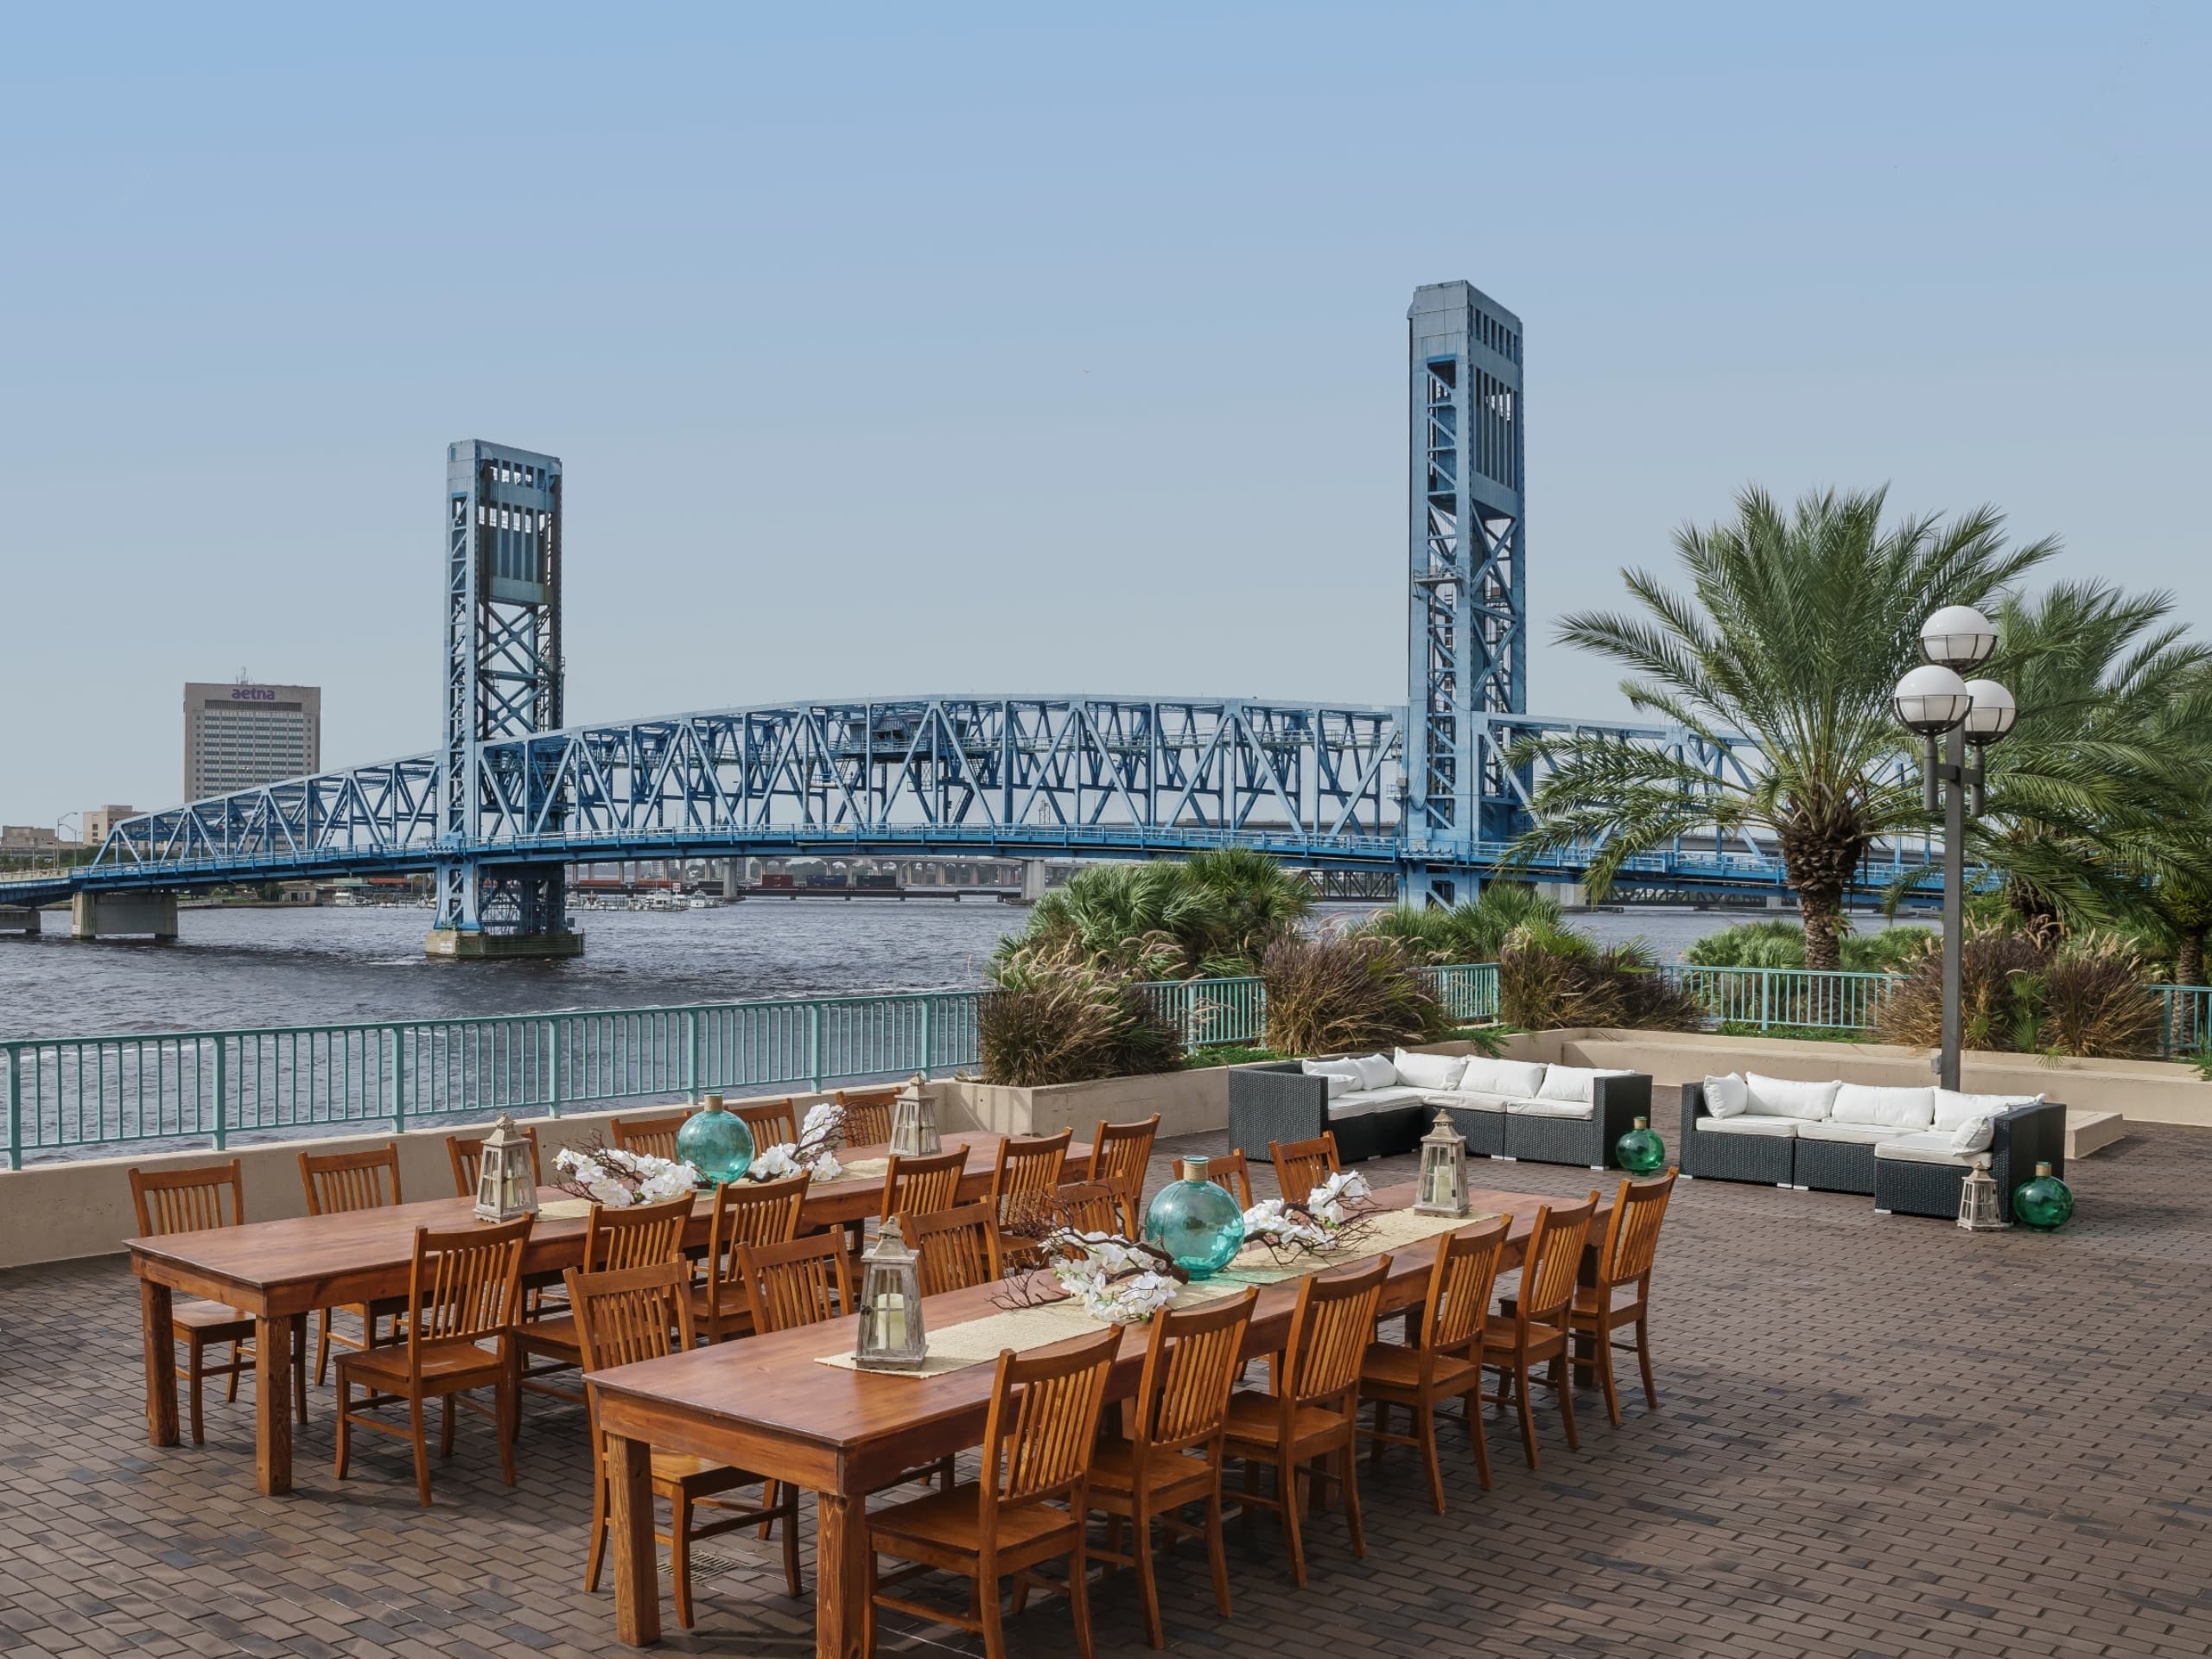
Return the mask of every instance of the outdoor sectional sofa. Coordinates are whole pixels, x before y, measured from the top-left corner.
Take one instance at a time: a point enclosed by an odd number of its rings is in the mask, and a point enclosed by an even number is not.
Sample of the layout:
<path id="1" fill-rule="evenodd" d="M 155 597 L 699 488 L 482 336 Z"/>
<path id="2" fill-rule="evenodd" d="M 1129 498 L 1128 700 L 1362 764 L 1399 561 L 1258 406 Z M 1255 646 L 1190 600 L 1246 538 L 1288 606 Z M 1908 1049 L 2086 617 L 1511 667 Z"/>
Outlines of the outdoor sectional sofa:
<path id="1" fill-rule="evenodd" d="M 1543 1064 L 1413 1053 L 1400 1049 L 1395 1055 L 1241 1065 L 1230 1072 L 1230 1148 L 1264 1160 L 1270 1141 L 1287 1143 L 1334 1132 L 1340 1158 L 1347 1163 L 1413 1150 L 1442 1107 L 1467 1142 L 1470 1154 L 1604 1168 L 1615 1164 L 1613 1145 L 1639 1116 L 1649 1116 L 1651 1080 L 1646 1074 Z M 1334 1090 L 1324 1068 L 1365 1068 L 1367 1075 Z"/>
<path id="2" fill-rule="evenodd" d="M 1684 1085 L 1678 1158 L 1683 1173 L 1694 1178 L 1740 1180 L 1800 1189 L 1872 1194 L 1877 1211 L 1936 1217 L 1956 1216 L 1962 1184 L 1976 1157 L 1986 1153 L 2007 1220 L 2012 1192 L 2044 1160 L 2063 1174 L 2066 1108 L 2060 1103 L 1939 1090 L 1777 1079 L 1754 1074 Z M 1726 1089 L 1735 1109 L 1716 1113 L 1707 1085 Z M 1986 1120 L 1988 1139 L 1978 1147 L 1968 1125 Z"/>

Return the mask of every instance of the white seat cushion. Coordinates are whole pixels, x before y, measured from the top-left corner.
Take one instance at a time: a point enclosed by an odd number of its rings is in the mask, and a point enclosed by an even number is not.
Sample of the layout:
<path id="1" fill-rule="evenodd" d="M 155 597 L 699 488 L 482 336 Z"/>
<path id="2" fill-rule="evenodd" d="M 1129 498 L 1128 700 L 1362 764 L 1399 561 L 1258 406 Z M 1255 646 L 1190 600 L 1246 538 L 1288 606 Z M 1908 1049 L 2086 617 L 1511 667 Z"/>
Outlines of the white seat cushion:
<path id="1" fill-rule="evenodd" d="M 1509 1098 L 1534 1098 L 1541 1093 L 1547 1068 L 1543 1064 L 1488 1058 L 1471 1055 L 1455 1087 L 1465 1091 L 1502 1095 Z"/>
<path id="2" fill-rule="evenodd" d="M 1392 1060 L 1399 1082 L 1424 1090 L 1449 1090 L 1456 1087 L 1466 1065 L 1466 1057 L 1419 1053 L 1398 1049 Z"/>
<path id="3" fill-rule="evenodd" d="M 1326 1113 L 1332 1121 L 1359 1116 L 1402 1106 L 1421 1104 L 1424 1097 L 1421 1090 L 1404 1086 L 1353 1091 L 1329 1102 Z"/>
<path id="4" fill-rule="evenodd" d="M 1800 1122 L 1798 1139 L 1849 1144 L 1875 1145 L 1896 1138 L 1904 1132 L 1896 1128 L 1876 1124 L 1828 1121 Z"/>
<path id="5" fill-rule="evenodd" d="M 1904 1135 L 1876 1145 L 1876 1158 L 1967 1167 L 1972 1166 L 1973 1157 L 1952 1151 L 1953 1131 L 1929 1131 Z"/>
<path id="6" fill-rule="evenodd" d="M 1534 1095 L 1536 1099 L 1589 1103 L 1593 1102 L 1595 1080 L 1600 1077 L 1624 1076 L 1632 1074 L 1618 1069 L 1575 1067 L 1555 1065 L 1547 1067 L 1542 1084 Z"/>
<path id="7" fill-rule="evenodd" d="M 1749 1096 L 1743 1077 L 1732 1072 L 1723 1076 L 1708 1075 L 1704 1080 L 1703 1091 L 1706 1109 L 1713 1118 L 1726 1118 L 1739 1116 L 1749 1109 Z"/>
<path id="8" fill-rule="evenodd" d="M 1745 1074 L 1745 1084 L 1750 1097 L 1749 1114 L 1756 1116 L 1789 1117 L 1803 1121 L 1822 1121 L 1833 1116 L 1833 1104 L 1840 1084 L 1834 1081 L 1812 1082 L 1777 1078 L 1753 1072 Z"/>
<path id="9" fill-rule="evenodd" d="M 1699 1131 L 1764 1136 L 1774 1138 L 1796 1138 L 1803 1120 L 1783 1116 L 1772 1116 L 1745 1114 L 1725 1118 L 1700 1116 L 1694 1125 Z"/>
<path id="10" fill-rule="evenodd" d="M 1934 1090 L 1933 1128 L 1936 1130 L 1955 1130 L 1967 1122 L 1979 1118 L 1993 1118 L 2020 1107 L 2042 1103 L 2044 1095 L 2019 1096 L 1967 1093 L 1939 1089 Z"/>
<path id="11" fill-rule="evenodd" d="M 1425 1103 L 1433 1106 L 1502 1113 L 1508 1109 L 1509 1097 L 1497 1094 L 1454 1090 L 1430 1093 L 1423 1096 Z"/>
<path id="12" fill-rule="evenodd" d="M 1839 1085 L 1833 1106 L 1832 1119 L 1840 1124 L 1886 1128 L 1903 1132 L 1912 1132 L 1932 1127 L 1935 1090 L 1932 1087 L 1878 1087 L 1846 1082 Z"/>
<path id="13" fill-rule="evenodd" d="M 1507 1105 L 1508 1114 L 1514 1116 L 1560 1119 L 1589 1120 L 1594 1109 L 1591 1102 L 1536 1097 L 1512 1099 Z"/>

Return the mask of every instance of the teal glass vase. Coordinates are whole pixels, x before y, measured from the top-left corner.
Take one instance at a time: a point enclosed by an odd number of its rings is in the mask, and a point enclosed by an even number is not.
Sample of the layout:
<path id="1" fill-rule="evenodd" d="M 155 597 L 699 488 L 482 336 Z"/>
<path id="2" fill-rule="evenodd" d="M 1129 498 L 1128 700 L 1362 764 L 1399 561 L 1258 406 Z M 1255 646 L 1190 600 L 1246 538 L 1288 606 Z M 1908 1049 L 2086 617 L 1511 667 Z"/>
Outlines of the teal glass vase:
<path id="1" fill-rule="evenodd" d="M 2031 1230 L 2042 1231 L 2054 1230 L 2064 1224 L 2073 1214 L 2075 1201 L 2069 1188 L 2053 1173 L 2050 1163 L 2038 1162 L 2034 1178 L 2017 1187 L 2012 1197 L 2012 1218 Z"/>
<path id="2" fill-rule="evenodd" d="M 1144 1241 L 1166 1252 L 1173 1262 L 1195 1280 L 1205 1279 L 1229 1265 L 1244 1241 L 1243 1213 L 1228 1190 L 1205 1178 L 1206 1159 L 1191 1158 L 1183 1160 L 1187 1177 L 1165 1185 L 1148 1205 L 1143 1229 Z"/>
<path id="3" fill-rule="evenodd" d="M 1654 1173 L 1662 1168 L 1666 1157 L 1665 1143 L 1659 1134 L 1649 1128 L 1648 1118 L 1639 1116 L 1634 1120 L 1633 1127 L 1618 1137 L 1615 1144 L 1615 1156 L 1619 1166 L 1631 1174 L 1644 1175 Z"/>
<path id="4" fill-rule="evenodd" d="M 707 1184 L 723 1185 L 741 1179 L 754 1160 L 755 1143 L 748 1123 L 724 1109 L 719 1095 L 708 1095 L 700 1109 L 688 1116 L 677 1135 L 676 1147 L 678 1160 L 690 1164 Z"/>

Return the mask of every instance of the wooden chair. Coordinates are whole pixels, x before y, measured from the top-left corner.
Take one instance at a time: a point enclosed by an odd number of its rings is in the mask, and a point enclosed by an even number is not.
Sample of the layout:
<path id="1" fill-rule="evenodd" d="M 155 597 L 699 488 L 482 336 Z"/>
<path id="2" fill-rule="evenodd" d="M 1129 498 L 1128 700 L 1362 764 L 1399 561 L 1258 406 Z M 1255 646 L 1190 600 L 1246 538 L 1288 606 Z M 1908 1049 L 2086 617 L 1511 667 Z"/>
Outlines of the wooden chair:
<path id="1" fill-rule="evenodd" d="M 298 1158 L 309 1216 L 321 1216 L 398 1205 L 403 1200 L 397 1143 L 389 1143 L 383 1148 L 348 1154 L 319 1154 L 301 1152 Z M 318 1388 L 325 1383 L 332 1344 L 362 1351 L 378 1345 L 378 1319 L 398 1317 L 405 1305 L 400 1301 L 386 1298 L 368 1305 L 354 1304 L 319 1309 L 315 1381 Z M 334 1328 L 333 1317 L 335 1312 L 346 1312 L 360 1319 L 363 1335 L 358 1339 Z"/>
<path id="2" fill-rule="evenodd" d="M 1634 1344 L 1620 1344 L 1636 1353 L 1648 1407 L 1656 1409 L 1657 1402 L 1649 1350 L 1648 1325 L 1649 1284 L 1659 1235 L 1677 1173 L 1670 1167 L 1662 1178 L 1642 1182 L 1623 1180 L 1598 1255 L 1593 1284 L 1577 1286 L 1569 1310 L 1569 1325 L 1577 1339 L 1573 1363 L 1581 1373 L 1594 1370 L 1613 1427 L 1622 1421 L 1612 1365 L 1613 1331 L 1633 1325 L 1636 1335 Z"/>
<path id="3" fill-rule="evenodd" d="M 894 1214 L 929 1214 L 953 1208 L 958 1201 L 958 1191 L 964 1173 L 967 1154 L 964 1148 L 957 1147 L 927 1157 L 892 1155 L 886 1175 L 880 1219 L 887 1219 Z"/>
<path id="4" fill-rule="evenodd" d="M 686 1454 L 655 1449 L 650 1457 L 652 1493 L 670 1504 L 669 1529 L 654 1535 L 669 1548 L 672 1592 L 677 1620 L 687 1630 L 694 1625 L 688 1550 L 693 1542 L 750 1525 L 782 1523 L 784 1573 L 789 1595 L 799 1596 L 798 1488 L 782 1491 L 756 1474 Z M 589 1274 L 570 1268 L 564 1275 L 576 1319 L 586 1375 L 611 1367 L 666 1356 L 693 1346 L 692 1290 L 686 1265 L 678 1261 Z M 594 1506 L 587 1569 L 587 1592 L 596 1592 L 608 1534 L 610 1507 L 608 1471 L 594 1401 L 590 1427 L 594 1461 Z M 760 1505 L 733 1504 L 720 1495 L 757 1482 L 764 1487 Z M 715 1519 L 695 1524 L 693 1512 L 702 1508 L 715 1514 Z"/>
<path id="5" fill-rule="evenodd" d="M 510 1223 L 442 1233 L 416 1228 L 404 1340 L 338 1356 L 335 1478 L 346 1478 L 354 1424 L 412 1442 L 418 1500 L 426 1508 L 432 1503 L 423 1411 L 429 1398 L 443 1399 L 440 1457 L 452 1455 L 456 1401 L 493 1420 L 504 1479 L 511 1488 L 516 1482 L 513 1448 L 518 1408 L 518 1357 L 513 1341 L 521 1301 L 521 1262 L 535 1217 L 526 1216 Z M 355 1413 L 404 1402 L 410 1411 L 408 1427 Z M 488 1387 L 495 1391 L 492 1408 L 467 1396 L 467 1390 Z M 357 1408 L 351 1400 L 357 1384 L 367 1395 Z M 493 1352 L 479 1344 L 494 1339 Z"/>
<path id="6" fill-rule="evenodd" d="M 803 1170 L 797 1176 L 771 1182 L 732 1181 L 717 1186 L 704 1284 L 695 1286 L 690 1294 L 691 1313 L 699 1335 L 710 1344 L 751 1332 L 753 1325 L 739 1255 L 740 1245 L 781 1243 L 796 1236 L 811 1177 Z"/>
<path id="7" fill-rule="evenodd" d="M 147 1237 L 244 1224 L 242 1160 L 234 1158 L 226 1164 L 156 1171 L 132 1168 L 127 1172 L 139 1236 Z M 203 1445 L 203 1382 L 209 1377 L 226 1378 L 226 1402 L 236 1402 L 239 1376 L 253 1370 L 256 1357 L 247 1344 L 254 1334 L 254 1319 L 240 1309 L 215 1301 L 179 1297 L 172 1302 L 172 1320 L 176 1337 L 186 1344 L 189 1421 L 193 1445 Z M 304 1315 L 289 1320 L 296 1415 L 300 1422 L 307 1421 Z M 231 1351 L 226 1363 L 210 1367 L 205 1362 L 206 1351 L 226 1344 Z"/>
<path id="8" fill-rule="evenodd" d="M 1093 1646 L 1087 1600 L 1085 1526 L 1089 1463 L 1109 1376 L 1122 1335 L 1117 1327 L 1026 1356 L 1005 1351 L 999 1357 L 985 1430 L 982 1479 L 876 1510 L 868 1516 L 868 1595 L 863 1652 L 875 1653 L 880 1608 L 982 1634 L 987 1659 L 1004 1659 L 999 1582 L 1012 1574 L 1019 1586 L 1059 1588 L 1033 1573 L 1043 1562 L 1065 1556 L 1078 1659 L 1092 1659 Z M 964 1615 L 887 1595 L 884 1588 L 932 1570 L 957 1573 L 969 1580 L 971 1612 Z M 879 1559 L 886 1555 L 914 1564 L 887 1575 L 880 1573 Z"/>
<path id="9" fill-rule="evenodd" d="M 445 1138 L 458 1197 L 466 1198 L 475 1198 L 485 1136 L 454 1135 Z M 543 1159 L 536 1128 L 525 1127 L 520 1131 L 529 1144 L 533 1182 L 543 1184 Z"/>
<path id="10" fill-rule="evenodd" d="M 918 1255 L 920 1287 L 925 1297 L 989 1284 L 1001 1276 L 1002 1249 L 993 1205 L 987 1200 L 928 1214 L 899 1214 L 901 1235 Z"/>
<path id="11" fill-rule="evenodd" d="M 1231 1390 L 1241 1368 L 1240 1353 L 1258 1293 L 1249 1288 L 1240 1298 L 1155 1313 L 1127 1439 L 1107 1433 L 1094 1453 L 1089 1490 L 1090 1506 L 1109 1516 L 1106 1547 L 1090 1552 L 1100 1560 L 1135 1567 L 1147 1640 L 1155 1649 L 1164 1645 L 1150 1533 L 1154 1520 L 1169 1534 L 1203 1534 L 1206 1540 L 1218 1614 L 1232 1617 L 1224 1548 L 1221 1484 L 1224 1438 Z M 1203 1503 L 1206 1508 L 1203 1527 L 1191 1527 L 1179 1517 L 1185 1506 Z M 1123 1520 L 1134 1529 L 1129 1554 L 1120 1551 Z"/>
<path id="12" fill-rule="evenodd" d="M 737 1255 L 753 1330 L 764 1333 L 831 1320 L 853 1311 L 849 1258 L 840 1236 L 823 1233 L 767 1245 L 739 1244 Z"/>
<path id="13" fill-rule="evenodd" d="M 1241 1150 L 1211 1156 L 1207 1160 L 1206 1178 L 1231 1193 L 1243 1209 L 1249 1210 L 1254 1203 L 1248 1159 Z M 1178 1160 L 1175 1168 L 1178 1179 L 1188 1179 L 1187 1165 Z"/>
<path id="14" fill-rule="evenodd" d="M 1049 1136 L 1002 1138 L 993 1173 L 989 1198 L 1001 1225 L 1021 1220 L 1041 1206 L 1048 1208 L 1059 1185 L 1066 1152 L 1073 1136 L 1071 1128 Z"/>
<path id="15" fill-rule="evenodd" d="M 1099 1121 L 1094 1131 L 1086 1176 L 1089 1181 L 1103 1181 L 1114 1186 L 1121 1197 L 1126 1236 L 1136 1237 L 1143 1216 L 1143 1192 L 1151 1151 L 1161 1116 L 1156 1113 L 1143 1122 L 1117 1124 Z"/>
<path id="16" fill-rule="evenodd" d="M 1493 1484 L 1481 1411 L 1484 1332 L 1510 1222 L 1503 1217 L 1449 1234 L 1440 1240 L 1413 1344 L 1370 1343 L 1361 1364 L 1360 1396 L 1374 1406 L 1373 1459 L 1379 1464 L 1385 1445 L 1416 1446 L 1422 1451 L 1433 1510 L 1440 1515 L 1446 1511 L 1434 1418 L 1435 1405 L 1455 1395 L 1462 1400 L 1481 1485 L 1486 1491 Z M 1414 1433 L 1407 1436 L 1389 1432 L 1388 1415 L 1394 1408 L 1403 1408 L 1414 1419 Z"/>
<path id="17" fill-rule="evenodd" d="M 1287 1349 L 1273 1370 L 1276 1385 L 1270 1394 L 1239 1392 L 1229 1402 L 1224 1454 L 1246 1460 L 1241 1503 L 1248 1521 L 1254 1505 L 1275 1509 L 1282 1519 L 1291 1558 L 1294 1582 L 1302 1587 L 1306 1581 L 1297 1480 L 1302 1472 L 1314 1484 L 1333 1479 L 1341 1486 L 1353 1554 L 1363 1558 L 1364 1541 L 1357 1496 L 1355 1444 L 1361 1363 L 1372 1333 L 1389 1258 L 1382 1255 L 1360 1269 L 1302 1279 Z M 1276 1493 L 1272 1498 L 1259 1494 L 1257 1472 L 1263 1463 L 1276 1471 Z M 1333 1473 L 1322 1461 L 1333 1458 Z"/>
<path id="18" fill-rule="evenodd" d="M 673 1160 L 677 1160 L 677 1135 L 690 1114 L 688 1110 L 660 1116 L 611 1121 L 609 1127 L 617 1149 Z"/>
<path id="19" fill-rule="evenodd" d="M 848 1147 L 864 1147 L 887 1145 L 891 1135 L 892 1109 L 902 1091 L 900 1085 L 871 1090 L 836 1090 L 834 1098 L 846 1116 L 845 1143 Z"/>
<path id="20" fill-rule="evenodd" d="M 694 1207 L 691 1194 L 682 1193 L 663 1202 L 609 1210 L 594 1203 L 588 1212 L 582 1270 L 595 1274 L 683 1261 L 683 1239 Z M 582 1341 L 572 1311 L 519 1325 L 514 1343 L 522 1361 L 521 1386 L 533 1392 L 579 1403 L 585 1399 L 585 1390 L 542 1380 L 551 1374 L 582 1366 Z M 531 1360 L 544 1362 L 531 1368 Z"/>
<path id="21" fill-rule="evenodd" d="M 1580 1450 L 1567 1364 L 1569 1355 L 1568 1316 L 1587 1236 L 1599 1196 L 1594 1190 L 1582 1205 L 1562 1208 L 1547 1206 L 1538 1211 L 1529 1237 L 1516 1296 L 1507 1312 L 1487 1315 L 1484 1337 L 1484 1364 L 1500 1375 L 1497 1403 L 1502 1412 L 1509 1398 L 1516 1398 L 1525 1456 L 1532 1471 L 1541 1467 L 1529 1389 L 1537 1365 L 1548 1365 L 1548 1374 L 1541 1379 L 1556 1393 L 1568 1448 Z"/>
<path id="22" fill-rule="evenodd" d="M 798 1139 L 798 1120 L 792 1099 L 787 1096 L 779 1100 L 760 1103 L 729 1104 L 728 1110 L 747 1123 L 757 1149 L 784 1144 L 796 1145 Z"/>
<path id="23" fill-rule="evenodd" d="M 1113 1234 L 1122 1224 L 1120 1197 L 1115 1188 L 1103 1182 L 1087 1182 L 1065 1185 L 1058 1190 L 1058 1205 L 1071 1226 L 1080 1232 Z"/>
<path id="24" fill-rule="evenodd" d="M 1319 1137 L 1287 1145 L 1269 1141 L 1269 1155 L 1276 1176 L 1280 1195 L 1287 1202 L 1302 1202 L 1326 1177 L 1341 1172 L 1341 1165 L 1333 1133 L 1325 1132 Z"/>

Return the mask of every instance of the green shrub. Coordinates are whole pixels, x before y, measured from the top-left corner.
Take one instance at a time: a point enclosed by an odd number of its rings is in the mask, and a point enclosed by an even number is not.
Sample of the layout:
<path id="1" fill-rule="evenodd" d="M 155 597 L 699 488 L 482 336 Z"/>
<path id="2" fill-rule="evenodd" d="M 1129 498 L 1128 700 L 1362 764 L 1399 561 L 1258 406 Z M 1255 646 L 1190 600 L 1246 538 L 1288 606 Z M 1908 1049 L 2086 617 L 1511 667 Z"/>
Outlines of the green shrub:
<path id="1" fill-rule="evenodd" d="M 1563 914 L 1558 904 L 1524 883 L 1495 882 L 1485 885 L 1477 898 L 1450 907 L 1401 906 L 1373 913 L 1353 931 L 1359 935 L 1394 939 L 1406 945 L 1420 960 L 1440 964 L 1495 961 L 1506 939 L 1517 928 L 1532 925 L 1564 934 Z"/>
<path id="2" fill-rule="evenodd" d="M 1562 949 L 1558 935 L 1535 926 L 1515 931 L 1498 958 L 1499 1011 L 1502 1020 L 1527 1030 L 1588 1027 L 1665 1030 L 1700 1029 L 1705 1012 L 1688 995 L 1675 988 L 1658 971 L 1650 950 L 1639 939 L 1601 950 L 1579 935 L 1567 935 L 1577 946 Z"/>
<path id="3" fill-rule="evenodd" d="M 993 963 L 994 986 L 982 995 L 979 1014 L 979 1054 L 985 1082 L 1033 1087 L 1179 1070 L 1184 1049 L 1179 1027 L 1158 1014 L 1139 977 L 1089 957 L 1068 941 L 1013 953 Z"/>
<path id="4" fill-rule="evenodd" d="M 1961 959 L 1961 1043 L 1968 1049 L 2082 1057 L 2128 1058 L 2155 1054 L 2160 1036 L 2161 1007 L 2146 983 L 2146 963 L 2137 946 L 2111 935 L 2084 934 L 2050 947 L 2006 925 L 1970 923 Z M 1884 1041 L 1933 1048 L 1942 1040 L 1942 951 L 1938 938 L 1925 939 L 1904 978 L 1883 999 L 1876 1024 Z"/>
<path id="5" fill-rule="evenodd" d="M 1403 942 L 1364 935 L 1328 935 L 1281 939 L 1268 949 L 1262 965 L 1268 1005 L 1266 1046 L 1281 1054 L 1315 1055 L 1435 1040 L 1450 1029 L 1452 1021 L 1420 978 L 1421 963 Z"/>
<path id="6" fill-rule="evenodd" d="M 1303 880 L 1274 861 L 1247 849 L 1203 851 L 1181 862 L 1088 865 L 1037 903 L 1022 932 L 1002 940 L 995 956 L 1000 963 L 1032 950 L 1074 950 L 1094 962 L 1143 980 L 1236 976 L 1253 974 L 1269 944 L 1296 932 L 1313 906 L 1312 891 Z"/>
<path id="7" fill-rule="evenodd" d="M 1806 959 L 1803 928 L 1798 924 L 1778 918 L 1738 924 L 1699 938 L 1683 953 L 1686 963 L 1703 966 L 1784 969 L 1803 969 Z M 1924 927 L 1897 924 L 1873 934 L 1845 933 L 1840 942 L 1841 968 L 1847 972 L 1903 972 L 1925 944 L 1930 932 Z"/>

